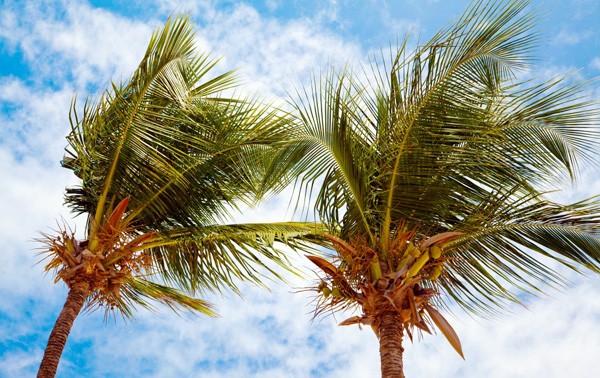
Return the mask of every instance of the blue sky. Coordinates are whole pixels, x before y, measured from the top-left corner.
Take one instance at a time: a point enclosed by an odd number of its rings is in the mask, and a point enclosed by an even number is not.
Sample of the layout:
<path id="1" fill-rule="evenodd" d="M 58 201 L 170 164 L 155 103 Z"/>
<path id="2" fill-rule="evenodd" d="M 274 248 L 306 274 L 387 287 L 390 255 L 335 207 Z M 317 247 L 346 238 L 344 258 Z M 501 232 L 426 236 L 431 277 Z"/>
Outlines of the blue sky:
<path id="1" fill-rule="evenodd" d="M 0 377 L 34 376 L 51 328 L 67 293 L 63 284 L 52 285 L 52 277 L 44 275 L 32 241 L 38 231 L 49 230 L 61 216 L 71 222 L 70 214 L 62 207 L 63 188 L 76 180 L 59 166 L 68 130 L 68 107 L 74 93 L 81 98 L 115 80 L 127 77 L 140 59 L 153 29 L 161 25 L 171 12 L 189 10 L 199 29 L 198 45 L 223 57 L 219 70 L 239 67 L 247 89 L 278 98 L 292 84 L 305 83 L 311 72 L 327 66 L 364 62 L 369 54 L 393 43 L 407 32 L 424 40 L 439 28 L 457 17 L 469 2 L 436 0 L 368 1 L 269 0 L 249 2 L 227 1 L 124 0 L 104 1 L 2 1 L 0 5 L 0 289 Z M 148 376 L 157 377 L 377 377 L 379 366 L 376 337 L 368 330 L 335 326 L 340 319 L 328 318 L 311 323 L 309 297 L 293 292 L 306 281 L 290 276 L 290 285 L 271 284 L 271 292 L 243 285 L 244 298 L 207 296 L 216 304 L 222 317 L 218 319 L 178 317 L 163 309 L 157 314 L 140 311 L 134 322 L 104 321 L 102 313 L 82 314 L 75 324 L 59 369 L 60 377 Z M 467 361 L 460 360 L 441 336 L 427 336 L 422 342 L 407 345 L 406 368 L 408 377 L 600 377 L 600 277 L 588 278 L 565 272 L 574 281 L 571 288 L 540 299 L 531 299 L 528 309 L 514 306 L 512 313 L 493 320 L 473 319 L 458 310 L 452 321 L 463 343 Z M 541 13 L 539 28 L 542 39 L 529 75 L 543 77 L 577 70 L 576 79 L 600 77 L 600 3 L 594 0 L 532 1 Z M 287 204 L 288 191 L 259 209 L 239 215 L 238 220 L 265 221 L 287 220 L 290 216 L 279 210 Z M 560 199 L 574 199 L 600 192 L 598 171 L 584 170 L 578 185 L 559 194 Z M 590 95 L 600 99 L 599 85 L 590 86 Z"/>

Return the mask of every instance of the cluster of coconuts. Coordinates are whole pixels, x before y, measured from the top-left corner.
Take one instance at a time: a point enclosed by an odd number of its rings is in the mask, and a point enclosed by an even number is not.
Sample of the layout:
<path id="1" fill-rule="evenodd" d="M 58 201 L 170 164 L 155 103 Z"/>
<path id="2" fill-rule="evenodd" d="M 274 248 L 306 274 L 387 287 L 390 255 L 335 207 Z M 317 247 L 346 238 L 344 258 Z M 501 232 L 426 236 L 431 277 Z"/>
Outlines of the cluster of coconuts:
<path id="1" fill-rule="evenodd" d="M 399 267 L 400 268 L 406 264 L 410 257 L 416 259 L 412 265 L 408 270 L 406 278 L 411 278 L 418 274 L 423 267 L 431 260 L 436 260 L 440 258 L 443 252 L 442 248 L 438 245 L 435 244 L 430 247 L 424 248 L 418 248 L 411 242 L 409 242 L 404 254 L 405 258 L 400 262 Z M 428 278 L 431 280 L 435 280 L 441 275 L 443 268 L 443 264 L 437 264 L 432 267 Z"/>
<path id="2" fill-rule="evenodd" d="M 436 244 L 429 247 L 420 248 L 409 242 L 404 253 L 404 257 L 398 265 L 398 269 L 400 269 L 407 264 L 411 257 L 414 261 L 412 265 L 408 270 L 406 274 L 406 278 L 411 278 L 417 275 L 426 264 L 432 260 L 436 260 L 441 258 L 443 252 L 442 247 Z M 337 287 L 330 288 L 326 282 L 322 281 L 317 288 L 318 292 L 321 292 L 325 298 L 332 296 L 336 298 L 345 297 Z M 441 274 L 443 270 L 443 263 L 437 263 L 430 268 L 428 278 L 430 280 L 436 280 Z"/>
<path id="3" fill-rule="evenodd" d="M 336 287 L 330 288 L 329 287 L 326 282 L 322 281 L 317 288 L 319 292 L 321 292 L 325 298 L 328 298 L 330 295 L 336 298 L 344 297 L 340 290 Z"/>

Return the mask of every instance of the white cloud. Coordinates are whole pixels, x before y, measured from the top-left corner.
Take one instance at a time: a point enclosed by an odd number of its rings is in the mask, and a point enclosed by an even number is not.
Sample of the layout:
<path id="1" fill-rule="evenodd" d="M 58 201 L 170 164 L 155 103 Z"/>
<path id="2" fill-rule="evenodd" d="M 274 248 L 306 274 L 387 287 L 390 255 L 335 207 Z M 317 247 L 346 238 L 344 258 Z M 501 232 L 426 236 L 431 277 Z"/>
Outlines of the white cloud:
<path id="1" fill-rule="evenodd" d="M 200 15 L 200 35 L 209 43 L 208 47 L 218 55 L 223 56 L 225 65 L 231 68 L 240 67 L 242 76 L 248 89 L 274 95 L 285 95 L 285 89 L 289 89 L 292 83 L 305 82 L 310 72 L 331 63 L 343 64 L 361 57 L 361 48 L 348 42 L 323 28 L 319 22 L 310 20 L 294 20 L 285 23 L 274 19 L 263 19 L 255 9 L 247 5 L 239 4 L 229 11 L 215 11 Z"/>
<path id="2" fill-rule="evenodd" d="M 134 21 L 74 0 L 39 8 L 32 1 L 22 9 L 9 2 L 0 15 L 0 37 L 9 47 L 22 50 L 36 77 L 30 82 L 0 77 L 0 103 L 11 106 L 11 113 L 1 113 L 0 179 L 0 233 L 0 310 L 3 314 L 0 338 L 16 346 L 0 356 L 0 369 L 9 376 L 31 376 L 40 361 L 42 349 L 53 320 L 64 300 L 64 285 L 52 286 L 50 277 L 44 277 L 30 242 L 37 230 L 47 230 L 65 211 L 61 206 L 63 188 L 73 176 L 58 166 L 68 129 L 67 112 L 72 92 L 104 84 L 110 78 L 126 77 L 136 65 L 157 22 Z M 63 376 L 90 374 L 97 376 L 142 374 L 146 376 L 315 377 L 358 377 L 379 375 L 378 344 L 371 330 L 334 326 L 343 316 L 310 323 L 309 298 L 287 286 L 273 285 L 272 293 L 244 286 L 245 298 L 208 296 L 220 307 L 221 319 L 198 318 L 192 321 L 169 314 L 164 308 L 158 316 L 141 310 L 135 322 L 102 325 L 102 314 L 83 315 L 76 321 L 61 368 Z M 515 307 L 515 314 L 495 321 L 474 321 L 462 313 L 452 321 L 463 342 L 467 361 L 462 361 L 441 336 L 426 336 L 423 342 L 407 346 L 405 361 L 408 376 L 475 377 L 560 377 L 564 376 L 593 377 L 600 374 L 595 359 L 600 353 L 600 303 L 599 278 L 578 281 L 573 290 L 534 302 L 529 311 Z M 248 5 L 238 4 L 225 11 L 217 9 L 214 2 L 195 2 L 189 6 L 200 25 L 200 45 L 224 57 L 224 67 L 241 67 L 243 76 L 253 90 L 280 96 L 293 83 L 304 82 L 313 68 L 363 59 L 363 48 L 324 28 L 322 21 L 308 19 L 287 21 L 264 18 Z M 245 214 L 241 221 L 286 220 L 287 191 L 258 212 Z M 80 358 L 71 351 L 82 350 L 95 358 Z M 163 2 L 164 11 L 171 12 L 174 3 Z M 290 277 L 293 286 L 307 285 Z M 56 80 L 50 89 L 46 84 L 51 79 Z"/>
<path id="3" fill-rule="evenodd" d="M 32 2 L 7 4 L 0 19 L 0 37 L 6 40 L 10 46 L 21 50 L 34 75 L 30 79 L 34 81 L 51 81 L 57 83 L 72 82 L 75 88 L 86 90 L 90 84 L 106 86 L 110 77 L 116 81 L 126 77 L 138 63 L 143 54 L 153 28 L 159 24 L 155 20 L 147 24 L 129 20 L 101 9 L 93 8 L 85 2 L 65 1 L 56 3 L 44 3 Z"/>
<path id="4" fill-rule="evenodd" d="M 72 88 L 68 86 L 60 90 L 40 89 L 34 88 L 17 79 L 0 79 L 0 102 L 4 103 L 11 110 L 7 113 L 0 113 L 0 120 L 2 136 L 1 145 L 10 150 L 13 155 L 23 157 L 29 157 L 34 156 L 38 159 L 44 159 L 47 164 L 50 160 L 55 166 L 62 157 L 65 144 L 65 136 L 70 129 L 68 118 L 68 113 L 73 94 Z"/>
<path id="5" fill-rule="evenodd" d="M 0 371 L 2 371 L 3 375 L 7 377 L 31 376 L 34 374 L 34 370 L 30 369 L 31 365 L 39 364 L 38 357 L 28 352 L 24 351 L 18 351 L 20 352 L 10 353 L 8 357 L 6 357 L 0 360 Z"/>
<path id="6" fill-rule="evenodd" d="M 591 67 L 597 70 L 600 70 L 600 57 L 596 57 L 591 61 L 590 66 Z"/>
<path id="7" fill-rule="evenodd" d="M 555 37 L 552 42 L 559 45 L 575 45 L 584 42 L 594 35 L 589 32 L 582 32 L 564 29 L 562 29 Z"/>
<path id="8" fill-rule="evenodd" d="M 13 156 L 13 152 L 0 145 L 0 192 L 2 196 L 0 203 L 0 227 L 2 235 L 0 239 L 0 295 L 3 299 L 0 303 L 0 311 L 18 320 L 22 311 L 28 311 L 39 320 L 45 311 L 37 312 L 43 308 L 49 309 L 64 302 L 64 290 L 51 284 L 51 278 L 44 275 L 43 268 L 36 250 L 39 246 L 33 239 L 40 237 L 39 232 L 50 232 L 62 218 L 69 219 L 67 212 L 62 206 L 64 188 L 70 178 L 68 172 L 56 164 L 50 165 L 42 158 L 38 160 L 31 155 L 18 160 Z M 21 323 L 20 327 L 31 327 L 31 324 Z M 11 330 L 11 337 L 17 336 L 14 329 Z M 27 309 L 35 303 L 34 308 Z"/>
<path id="9" fill-rule="evenodd" d="M 384 30 L 386 30 L 387 37 L 391 40 L 396 38 L 402 41 L 405 36 L 409 35 L 415 37 L 413 33 L 418 33 L 425 32 L 423 26 L 419 20 L 408 19 L 396 17 L 394 16 L 394 12 L 390 12 L 388 3 L 384 3 L 379 11 L 381 23 L 384 25 Z M 381 41 L 385 43 L 390 41 Z M 417 39 L 420 36 L 416 35 Z"/>
<path id="10" fill-rule="evenodd" d="M 265 3 L 266 7 L 271 11 L 274 11 L 278 9 L 281 5 L 280 1 L 276 0 L 266 0 Z"/>

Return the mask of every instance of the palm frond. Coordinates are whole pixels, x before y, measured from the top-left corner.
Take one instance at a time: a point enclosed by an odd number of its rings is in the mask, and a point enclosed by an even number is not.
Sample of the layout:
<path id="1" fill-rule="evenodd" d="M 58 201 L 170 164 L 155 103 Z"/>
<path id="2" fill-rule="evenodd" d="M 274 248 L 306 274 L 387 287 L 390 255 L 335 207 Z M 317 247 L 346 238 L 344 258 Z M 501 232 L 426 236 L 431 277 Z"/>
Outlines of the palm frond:
<path id="1" fill-rule="evenodd" d="M 418 159 L 423 156 L 437 160 L 446 161 L 445 151 L 439 154 L 435 151 L 439 145 L 456 144 L 456 138 L 472 135 L 474 126 L 480 130 L 474 136 L 479 137 L 487 129 L 484 105 L 490 100 L 489 89 L 484 84 L 494 84 L 506 78 L 502 70 L 492 70 L 496 65 L 502 64 L 508 72 L 522 67 L 524 55 L 529 50 L 531 41 L 535 39 L 531 34 L 532 14 L 520 15 L 529 1 L 501 2 L 479 2 L 474 3 L 458 22 L 439 33 L 428 43 L 417 49 L 409 59 L 400 62 L 398 67 L 392 67 L 391 86 L 397 88 L 403 101 L 390 108 L 390 113 L 403 113 L 399 123 L 390 128 L 394 136 L 390 151 L 382 151 L 391 160 L 387 163 L 391 168 L 387 182 L 388 191 L 385 196 L 385 213 L 382 230 L 386 231 L 392 223 L 392 211 L 414 200 L 398 202 L 398 197 L 403 198 L 402 184 L 412 180 L 419 187 L 424 178 Z M 422 162 L 426 171 L 431 165 L 431 159 Z M 438 129 L 443 124 L 443 135 L 430 127 Z M 422 144 L 432 141 L 435 149 Z M 488 75 L 495 74 L 496 79 L 490 81 Z M 410 171 L 406 170 L 408 162 L 412 163 Z M 416 171 L 417 175 L 411 175 L 411 171 Z M 481 67 L 486 68 L 482 73 Z"/>
<path id="2" fill-rule="evenodd" d="M 240 203 L 253 204 L 261 196 L 282 189 L 282 185 L 265 179 L 274 156 L 294 129 L 285 112 L 250 96 L 225 96 L 222 91 L 234 88 L 236 81 L 232 71 L 212 76 L 217 61 L 208 54 L 196 52 L 194 27 L 187 16 L 171 16 L 162 29 L 154 33 L 142 61 L 129 80 L 114 84 L 99 97 L 86 100 L 82 109 L 73 100 L 70 116 L 72 130 L 68 138 L 69 145 L 63 166 L 72 170 L 82 180 L 79 186 L 67 189 L 67 202 L 75 212 L 88 215 L 86 240 L 82 241 L 89 250 L 113 264 L 119 264 L 119 259 L 138 259 L 146 264 L 150 259 L 165 281 L 193 290 L 220 290 L 223 284 L 235 289 L 238 279 L 259 283 L 268 272 L 280 277 L 273 265 L 294 271 L 277 245 L 294 246 L 309 251 L 309 240 L 319 242 L 317 224 L 223 225 Z M 90 302 L 94 304 L 105 303 L 122 308 L 126 316 L 131 316 L 130 305 L 143 304 L 146 298 L 155 298 L 171 307 L 178 303 L 185 308 L 209 312 L 208 307 L 184 296 L 178 291 L 138 278 L 140 271 L 136 271 L 126 284 L 121 277 L 108 279 Z M 102 231 L 110 228 L 112 214 L 127 227 L 118 235 L 121 241 L 135 240 L 141 235 L 151 235 L 132 251 L 122 249 L 120 242 L 109 243 L 108 250 L 118 251 L 109 256 L 103 256 Z M 125 197 L 127 204 L 119 204 Z"/>
<path id="3" fill-rule="evenodd" d="M 584 269 L 600 272 L 600 203 L 596 197 L 570 205 L 559 205 L 538 197 L 501 199 L 493 197 L 460 225 L 463 234 L 445 246 L 452 256 L 447 275 L 441 282 L 445 289 L 462 304 L 469 302 L 468 308 L 487 311 L 490 305 L 502 305 L 502 301 L 519 301 L 516 290 L 537 295 L 547 286 L 563 286 L 568 283 L 549 262 L 553 261 L 577 271 Z M 470 292 L 477 292 L 482 295 L 474 302 Z"/>
<path id="4" fill-rule="evenodd" d="M 76 212 L 92 214 L 93 224 L 99 224 L 104 208 L 120 198 L 131 197 L 132 215 L 145 223 L 182 225 L 212 224 L 227 217 L 226 204 L 233 205 L 235 200 L 251 201 L 258 190 L 257 164 L 270 152 L 269 148 L 284 136 L 282 116 L 276 109 L 260 104 L 256 99 L 248 98 L 233 99 L 219 96 L 220 91 L 231 87 L 234 83 L 231 71 L 213 78 L 206 78 L 217 61 L 206 55 L 197 55 L 193 49 L 193 27 L 187 17 L 174 17 L 169 20 L 163 29 L 154 34 L 144 59 L 131 79 L 123 84 L 115 84 L 98 99 L 86 101 L 80 118 L 74 102 L 71 114 L 72 130 L 69 140 L 69 157 L 65 158 L 63 165 L 73 170 L 82 180 L 81 186 L 67 190 L 67 200 Z"/>
<path id="5" fill-rule="evenodd" d="M 221 291 L 223 283 L 237 292 L 236 281 L 241 280 L 248 281 L 260 285 L 267 272 L 275 277 L 282 278 L 281 274 L 274 268 L 273 264 L 284 270 L 297 273 L 287 257 L 288 252 L 279 248 L 283 246 L 292 247 L 295 251 L 314 252 L 315 245 L 327 245 L 326 241 L 321 238 L 322 226 L 314 223 L 291 223 L 280 223 L 217 225 L 204 227 L 173 229 L 161 234 L 161 239 L 144 247 L 153 255 L 157 268 L 168 281 L 181 285 L 193 291 L 206 289 Z"/>
<path id="6" fill-rule="evenodd" d="M 203 300 L 188 296 L 179 290 L 147 280 L 140 277 L 131 277 L 126 283 L 121 290 L 122 300 L 126 304 L 127 311 L 123 311 L 126 316 L 131 317 L 132 304 L 140 305 L 151 310 L 155 310 L 150 305 L 149 300 L 157 302 L 168 307 L 173 311 L 178 312 L 183 309 L 193 312 L 198 312 L 211 317 L 216 317 L 217 315 L 212 308 L 211 304 Z"/>
<path id="7" fill-rule="evenodd" d="M 350 217 L 345 206 L 348 201 L 352 202 L 352 216 L 355 221 L 354 228 L 370 235 L 367 192 L 368 166 L 362 157 L 370 154 L 374 134 L 370 126 L 360 121 L 359 109 L 355 109 L 357 84 L 346 72 L 339 74 L 331 72 L 321 80 L 313 79 L 312 87 L 297 93 L 294 105 L 298 111 L 296 122 L 296 129 L 288 138 L 289 144 L 278 153 L 268 174 L 280 177 L 281 172 L 291 177 L 302 177 L 302 189 L 310 192 L 309 188 L 315 180 L 324 179 L 317 201 L 317 209 L 320 215 L 331 227 L 336 228 L 342 223 L 342 217 Z"/>

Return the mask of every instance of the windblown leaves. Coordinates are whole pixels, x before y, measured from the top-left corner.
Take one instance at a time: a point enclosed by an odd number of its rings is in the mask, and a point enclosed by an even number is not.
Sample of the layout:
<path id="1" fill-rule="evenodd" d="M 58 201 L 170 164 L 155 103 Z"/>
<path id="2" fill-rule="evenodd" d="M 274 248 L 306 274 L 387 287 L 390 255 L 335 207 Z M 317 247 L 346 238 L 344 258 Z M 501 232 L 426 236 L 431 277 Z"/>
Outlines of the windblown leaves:
<path id="1" fill-rule="evenodd" d="M 542 82 L 521 80 L 523 70 L 527 69 L 538 37 L 533 28 L 537 16 L 528 10 L 529 0 L 513 1 L 476 1 L 459 20 L 440 31 L 431 40 L 408 51 L 408 38 L 389 57 L 375 58 L 360 77 L 348 69 L 338 73 L 331 71 L 298 92 L 293 104 L 297 110 L 296 123 L 289 148 L 280 152 L 282 164 L 301 176 L 299 185 L 309 193 L 315 184 L 316 210 L 333 235 L 354 247 L 352 240 L 363 240 L 370 246 L 359 250 L 374 254 L 371 272 L 364 272 L 367 281 L 390 264 L 389 251 L 399 228 L 419 230 L 412 240 L 422 244 L 429 235 L 450 233 L 455 239 L 444 242 L 445 269 L 437 283 L 466 309 L 479 313 L 489 313 L 511 301 L 518 300 L 518 291 L 537 292 L 546 284 L 561 285 L 565 282 L 540 256 L 549 257 L 571 268 L 598 270 L 600 263 L 600 241 L 596 225 L 600 211 L 595 198 L 567 206 L 548 201 L 543 191 L 558 187 L 577 177 L 580 163 L 598 162 L 600 110 L 597 102 L 586 97 L 583 85 L 567 75 Z M 348 249 L 333 241 L 342 259 Z M 277 172 L 277 160 L 271 170 Z"/>
<path id="2" fill-rule="evenodd" d="M 292 247 L 299 251 L 313 251 L 314 247 L 312 243 L 324 244 L 319 234 L 323 229 L 319 224 L 290 222 L 287 223 L 217 225 L 166 230 L 159 235 L 159 239 L 156 243 L 148 245 L 148 251 L 153 257 L 157 268 L 168 281 L 192 290 L 222 290 L 225 285 L 237 291 L 236 281 L 243 280 L 261 285 L 266 272 L 281 278 L 276 267 L 295 272 L 287 257 L 287 252 L 282 248 L 286 246 Z"/>
<path id="3" fill-rule="evenodd" d="M 68 137 L 67 155 L 61 163 L 81 179 L 80 185 L 66 189 L 66 203 L 77 213 L 87 215 L 86 242 L 92 255 L 111 250 L 101 263 L 124 267 L 129 259 L 143 262 L 143 269 L 120 272 L 116 285 L 105 283 L 108 300 L 101 295 L 93 297 L 92 302 L 104 302 L 116 306 L 127 315 L 131 314 L 128 305 L 143 304 L 145 299 L 155 299 L 171 307 L 178 305 L 186 309 L 213 314 L 206 303 L 185 296 L 183 292 L 149 281 L 153 275 L 186 291 L 221 290 L 224 286 L 237 290 L 237 282 L 243 279 L 260 285 L 268 272 L 280 278 L 280 269 L 294 271 L 281 247 L 287 245 L 310 251 L 306 241 L 317 240 L 318 225 L 311 223 L 224 225 L 240 203 L 254 204 L 258 197 L 280 187 L 264 179 L 271 160 L 293 127 L 282 111 L 250 97 L 228 97 L 223 93 L 237 85 L 232 71 L 213 75 L 217 60 L 196 50 L 194 27 L 187 15 L 171 17 L 152 37 L 142 61 L 129 79 L 112 85 L 97 98 L 86 100 L 82 107 L 73 101 L 70 118 L 72 130 Z"/>
<path id="4" fill-rule="evenodd" d="M 63 164 L 82 179 L 81 187 L 67 189 L 67 201 L 76 212 L 92 213 L 95 224 L 99 222 L 105 208 L 112 200 L 131 197 L 132 217 L 155 228 L 207 225 L 223 222 L 228 216 L 229 209 L 237 201 L 251 202 L 260 190 L 263 165 L 287 131 L 287 122 L 278 111 L 251 98 L 226 98 L 219 93 L 235 85 L 233 73 L 229 72 L 213 77 L 209 76 L 217 61 L 206 54 L 196 54 L 193 27 L 187 17 L 172 17 L 164 28 L 153 35 L 145 56 L 130 80 L 122 84 L 116 84 L 96 100 L 88 100 L 80 111 L 74 103 L 71 114 L 72 130 L 69 139 L 70 148 Z M 93 230 L 93 221 L 89 226 Z"/>

